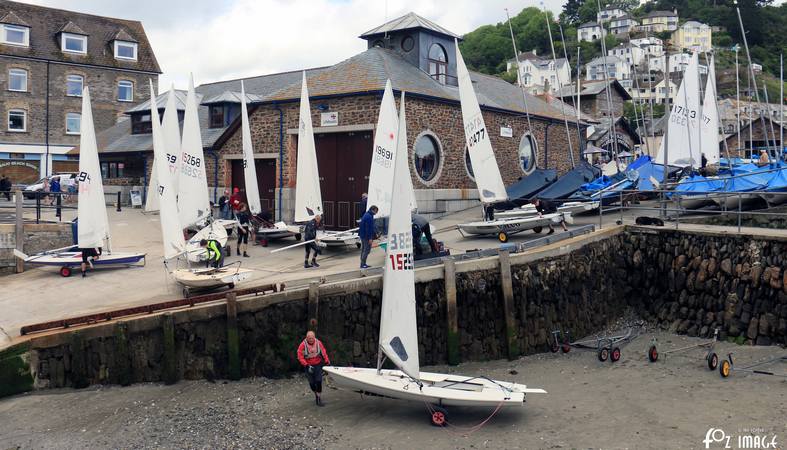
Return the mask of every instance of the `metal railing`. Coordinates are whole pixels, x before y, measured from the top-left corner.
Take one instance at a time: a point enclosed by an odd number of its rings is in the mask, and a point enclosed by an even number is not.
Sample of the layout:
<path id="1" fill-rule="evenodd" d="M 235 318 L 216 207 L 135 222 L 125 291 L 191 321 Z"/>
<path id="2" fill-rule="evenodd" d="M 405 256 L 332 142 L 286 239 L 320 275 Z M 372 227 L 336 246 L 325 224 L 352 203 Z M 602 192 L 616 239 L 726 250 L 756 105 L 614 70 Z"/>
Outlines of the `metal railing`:
<path id="1" fill-rule="evenodd" d="M 23 213 L 33 211 L 34 219 L 36 224 L 49 220 L 44 219 L 48 211 L 54 211 L 54 217 L 56 222 L 62 221 L 64 211 L 77 211 L 78 207 L 77 200 L 78 196 L 76 192 L 23 191 L 22 191 L 0 192 L 0 222 L 15 222 L 17 213 L 17 199 L 22 202 L 21 209 Z M 106 204 L 115 206 L 118 212 L 122 210 L 122 193 L 105 193 Z"/>

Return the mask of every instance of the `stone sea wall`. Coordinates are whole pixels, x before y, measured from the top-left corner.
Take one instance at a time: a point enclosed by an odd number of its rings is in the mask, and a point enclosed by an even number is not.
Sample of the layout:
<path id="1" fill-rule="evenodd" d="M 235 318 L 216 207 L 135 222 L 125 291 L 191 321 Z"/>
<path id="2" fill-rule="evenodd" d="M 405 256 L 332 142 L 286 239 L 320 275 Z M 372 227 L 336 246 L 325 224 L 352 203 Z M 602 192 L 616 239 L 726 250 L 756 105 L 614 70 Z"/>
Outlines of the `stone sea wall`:
<path id="1" fill-rule="evenodd" d="M 73 243 L 71 223 L 54 223 L 40 224 L 26 223 L 24 227 L 24 239 L 23 248 L 25 253 L 34 254 L 42 251 L 65 247 Z M 0 276 L 15 273 L 16 261 L 13 251 L 16 245 L 16 239 L 15 224 L 0 224 Z"/>
<path id="2" fill-rule="evenodd" d="M 547 351 L 553 330 L 560 329 L 578 338 L 598 331 L 629 311 L 665 328 L 695 336 L 711 336 L 717 326 L 723 337 L 754 344 L 787 343 L 787 275 L 784 270 L 786 242 L 748 237 L 634 228 L 600 232 L 587 238 L 539 252 L 499 256 L 424 268 L 417 271 L 416 296 L 420 363 L 426 365 L 506 358 Z M 287 376 L 300 370 L 294 354 L 307 329 L 315 327 L 334 364 L 375 366 L 382 292 L 381 277 L 375 276 L 246 298 L 229 295 L 226 304 L 214 304 L 37 337 L 6 355 L 20 375 L 17 385 L 35 388 L 80 387 L 95 384 L 125 384 L 149 381 L 175 382 L 180 379 Z"/>

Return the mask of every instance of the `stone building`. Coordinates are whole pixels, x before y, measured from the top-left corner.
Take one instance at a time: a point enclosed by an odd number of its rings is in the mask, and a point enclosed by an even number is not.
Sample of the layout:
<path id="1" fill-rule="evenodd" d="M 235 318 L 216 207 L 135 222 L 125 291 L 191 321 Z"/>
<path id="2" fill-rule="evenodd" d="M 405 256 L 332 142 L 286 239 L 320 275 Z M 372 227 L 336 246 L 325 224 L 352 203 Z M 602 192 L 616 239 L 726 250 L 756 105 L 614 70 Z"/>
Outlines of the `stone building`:
<path id="1" fill-rule="evenodd" d="M 726 147 L 733 156 L 738 156 L 744 158 L 758 158 L 760 149 L 768 149 L 773 156 L 785 147 L 781 142 L 782 137 L 787 133 L 781 126 L 779 122 L 765 116 L 753 118 L 748 122 L 741 124 L 740 133 L 736 130 L 725 137 L 726 143 Z"/>
<path id="2" fill-rule="evenodd" d="M 33 182 L 48 173 L 78 170 L 77 158 L 65 154 L 79 142 L 82 87 L 90 87 L 96 130 L 103 130 L 112 127 L 122 115 L 122 111 L 149 96 L 148 79 L 157 80 L 160 69 L 141 22 L 102 17 L 4 0 L 0 0 L 0 89 L 4 92 L 0 99 L 0 111 L 6 123 L 0 130 L 0 174 L 8 174 L 14 183 Z M 124 173 L 123 164 L 101 167 L 107 178 Z"/>
<path id="3" fill-rule="evenodd" d="M 658 33 L 666 31 L 675 31 L 678 27 L 678 17 L 677 10 L 672 11 L 652 11 L 642 18 L 641 23 L 639 27 L 640 31 L 654 33 Z"/>
<path id="4" fill-rule="evenodd" d="M 306 70 L 310 96 L 326 225 L 332 228 L 353 227 L 359 214 L 358 201 L 367 188 L 373 140 L 379 107 L 386 81 L 390 79 L 398 102 L 400 93 L 405 91 L 408 126 L 409 165 L 421 213 L 435 213 L 476 205 L 477 192 L 467 154 L 456 77 L 454 34 L 420 16 L 410 13 L 363 34 L 361 38 L 367 41 L 367 50 L 334 65 Z M 471 73 L 504 181 L 509 184 L 528 174 L 535 166 L 555 168 L 562 172 L 570 168 L 569 148 L 561 110 L 530 94 L 524 96 L 520 88 L 496 77 Z M 273 208 L 277 219 L 290 220 L 293 216 L 299 105 L 302 71 L 296 71 L 244 79 L 246 93 L 261 96 L 249 106 L 251 133 L 258 167 L 258 184 L 263 204 Z M 240 90 L 240 80 L 203 84 L 196 91 L 202 96 L 203 142 L 205 146 L 209 184 L 215 193 L 228 186 L 243 186 L 240 121 L 236 113 L 238 104 L 226 95 Z M 144 114 L 149 105 L 141 105 L 130 112 L 131 124 L 110 139 L 99 137 L 102 160 L 118 153 L 150 155 L 150 136 L 137 129 L 139 136 L 132 138 L 133 115 Z M 570 137 L 577 157 L 582 148 L 575 132 Z M 225 103 L 210 103 L 209 98 L 225 98 Z M 576 120 L 569 118 L 571 126 L 576 128 Z"/>

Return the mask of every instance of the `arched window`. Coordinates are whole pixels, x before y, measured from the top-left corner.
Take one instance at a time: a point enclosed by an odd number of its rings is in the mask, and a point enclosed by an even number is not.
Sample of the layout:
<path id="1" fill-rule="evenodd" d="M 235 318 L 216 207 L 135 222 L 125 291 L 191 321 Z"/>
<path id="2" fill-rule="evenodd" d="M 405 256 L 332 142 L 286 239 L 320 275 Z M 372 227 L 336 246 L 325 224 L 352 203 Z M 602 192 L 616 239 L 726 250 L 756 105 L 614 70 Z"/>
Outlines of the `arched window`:
<path id="1" fill-rule="evenodd" d="M 518 154 L 520 166 L 525 175 L 532 173 L 536 166 L 537 150 L 537 145 L 531 134 L 528 133 L 523 135 L 520 141 Z"/>
<path id="2" fill-rule="evenodd" d="M 416 140 L 414 148 L 414 160 L 416 172 L 423 182 L 427 182 L 431 181 L 436 177 L 440 163 L 441 156 L 438 143 L 435 137 L 429 134 L 424 134 Z"/>
<path id="3" fill-rule="evenodd" d="M 429 75 L 431 76 L 442 84 L 446 84 L 446 78 L 448 62 L 446 51 L 440 44 L 432 44 L 429 50 L 428 59 Z"/>

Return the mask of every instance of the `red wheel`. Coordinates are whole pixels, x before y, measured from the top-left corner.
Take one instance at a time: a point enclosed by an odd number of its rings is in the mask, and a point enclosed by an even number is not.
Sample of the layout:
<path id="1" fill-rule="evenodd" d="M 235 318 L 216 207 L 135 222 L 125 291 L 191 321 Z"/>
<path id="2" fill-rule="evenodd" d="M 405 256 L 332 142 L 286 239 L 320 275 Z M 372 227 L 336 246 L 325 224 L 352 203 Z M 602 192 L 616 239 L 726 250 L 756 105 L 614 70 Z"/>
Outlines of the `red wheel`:
<path id="1" fill-rule="evenodd" d="M 70 277 L 72 273 L 72 271 L 70 267 L 64 266 L 62 267 L 61 267 L 59 272 L 62 277 Z"/>
<path id="2" fill-rule="evenodd" d="M 615 347 L 611 352 L 610 356 L 611 362 L 616 362 L 620 359 L 621 355 L 621 350 L 617 347 Z"/>
<path id="3" fill-rule="evenodd" d="M 433 411 L 431 413 L 430 417 L 430 421 L 433 426 L 442 427 L 446 426 L 446 420 L 447 412 L 442 408 L 438 407 L 434 407 Z"/>
<path id="4" fill-rule="evenodd" d="M 260 240 L 261 245 L 264 247 L 268 247 L 268 240 L 264 238 Z"/>
<path id="5" fill-rule="evenodd" d="M 561 350 L 563 353 L 567 353 L 570 352 L 571 348 L 569 344 L 565 344 L 565 343 L 561 346 Z"/>
<path id="6" fill-rule="evenodd" d="M 599 361 L 606 362 L 609 356 L 609 349 L 605 347 L 601 349 L 600 349 L 597 356 L 598 356 Z"/>
<path id="7" fill-rule="evenodd" d="M 656 362 L 658 359 L 658 353 L 657 349 L 655 345 L 652 345 L 649 350 L 648 353 L 648 357 L 650 362 Z"/>

